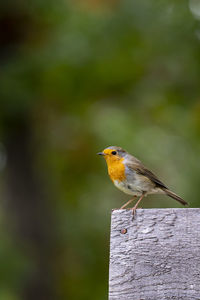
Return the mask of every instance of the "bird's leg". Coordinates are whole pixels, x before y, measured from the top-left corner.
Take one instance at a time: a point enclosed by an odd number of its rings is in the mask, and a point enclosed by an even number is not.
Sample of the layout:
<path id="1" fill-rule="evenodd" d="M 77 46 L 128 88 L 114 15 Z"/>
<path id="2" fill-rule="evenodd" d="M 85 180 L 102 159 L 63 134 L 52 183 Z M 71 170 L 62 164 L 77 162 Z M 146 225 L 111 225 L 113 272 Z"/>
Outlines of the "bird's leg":
<path id="1" fill-rule="evenodd" d="M 142 195 L 136 203 L 134 207 L 132 209 L 133 215 L 134 217 L 138 204 L 139 206 L 140 201 L 142 200 L 145 195 L 145 193 L 142 194 Z"/>
<path id="2" fill-rule="evenodd" d="M 123 209 L 133 201 L 134 201 L 136 196 L 133 196 L 135 197 L 131 199 L 123 205 L 120 209 Z"/>

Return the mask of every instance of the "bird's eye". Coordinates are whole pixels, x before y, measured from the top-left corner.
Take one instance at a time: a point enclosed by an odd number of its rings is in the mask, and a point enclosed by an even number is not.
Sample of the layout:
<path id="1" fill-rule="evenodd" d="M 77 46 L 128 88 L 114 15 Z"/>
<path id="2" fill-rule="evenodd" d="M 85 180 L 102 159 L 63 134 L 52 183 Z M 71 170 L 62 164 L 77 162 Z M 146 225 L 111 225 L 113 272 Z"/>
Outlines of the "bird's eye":
<path id="1" fill-rule="evenodd" d="M 115 151 L 110 152 L 113 154 L 111 155 L 116 155 L 118 153 Z"/>

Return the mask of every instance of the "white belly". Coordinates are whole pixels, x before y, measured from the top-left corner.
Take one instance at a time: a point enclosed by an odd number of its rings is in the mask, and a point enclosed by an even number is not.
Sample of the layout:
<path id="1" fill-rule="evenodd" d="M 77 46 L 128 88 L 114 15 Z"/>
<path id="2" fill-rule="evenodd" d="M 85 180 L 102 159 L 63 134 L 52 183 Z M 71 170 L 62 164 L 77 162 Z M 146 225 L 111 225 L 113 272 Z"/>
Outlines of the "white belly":
<path id="1" fill-rule="evenodd" d="M 136 185 L 132 183 L 133 184 L 127 184 L 127 183 L 122 181 L 120 182 L 117 180 L 115 180 L 114 183 L 115 186 L 122 191 L 127 194 L 137 196 L 141 196 L 142 194 L 142 190 L 138 190 L 138 186 L 136 189 Z"/>

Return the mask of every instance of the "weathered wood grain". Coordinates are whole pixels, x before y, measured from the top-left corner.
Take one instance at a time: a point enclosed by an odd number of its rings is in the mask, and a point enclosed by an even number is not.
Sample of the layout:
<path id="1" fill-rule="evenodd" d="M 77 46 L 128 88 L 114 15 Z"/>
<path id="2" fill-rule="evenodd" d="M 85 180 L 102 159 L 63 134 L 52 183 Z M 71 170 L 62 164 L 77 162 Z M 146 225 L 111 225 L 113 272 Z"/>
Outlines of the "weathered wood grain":
<path id="1" fill-rule="evenodd" d="M 138 209 L 135 216 L 134 220 L 132 220 L 132 212 L 129 210 L 116 210 L 112 212 L 111 229 L 110 260 L 109 281 L 109 300 L 156 300 L 169 299 L 200 300 L 200 209 L 187 208 L 179 209 Z"/>

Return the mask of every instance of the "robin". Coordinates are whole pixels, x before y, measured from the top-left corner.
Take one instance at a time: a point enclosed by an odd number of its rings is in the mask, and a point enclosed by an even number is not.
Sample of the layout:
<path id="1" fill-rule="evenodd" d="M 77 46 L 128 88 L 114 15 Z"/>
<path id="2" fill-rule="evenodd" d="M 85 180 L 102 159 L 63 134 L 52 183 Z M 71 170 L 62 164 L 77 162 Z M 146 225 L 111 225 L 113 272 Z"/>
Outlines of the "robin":
<path id="1" fill-rule="evenodd" d="M 110 146 L 105 149 L 101 152 L 96 154 L 101 155 L 105 158 L 107 165 L 108 169 L 108 173 L 112 181 L 116 187 L 125 193 L 134 196 L 134 198 L 125 203 L 120 209 L 123 209 L 134 200 L 135 196 L 140 198 L 132 209 L 134 215 L 139 203 L 143 198 L 149 194 L 165 194 L 170 197 L 180 202 L 181 204 L 185 205 L 189 204 L 173 192 L 167 188 L 167 186 L 163 183 L 149 170 L 136 158 L 130 154 L 120 147 Z"/>

